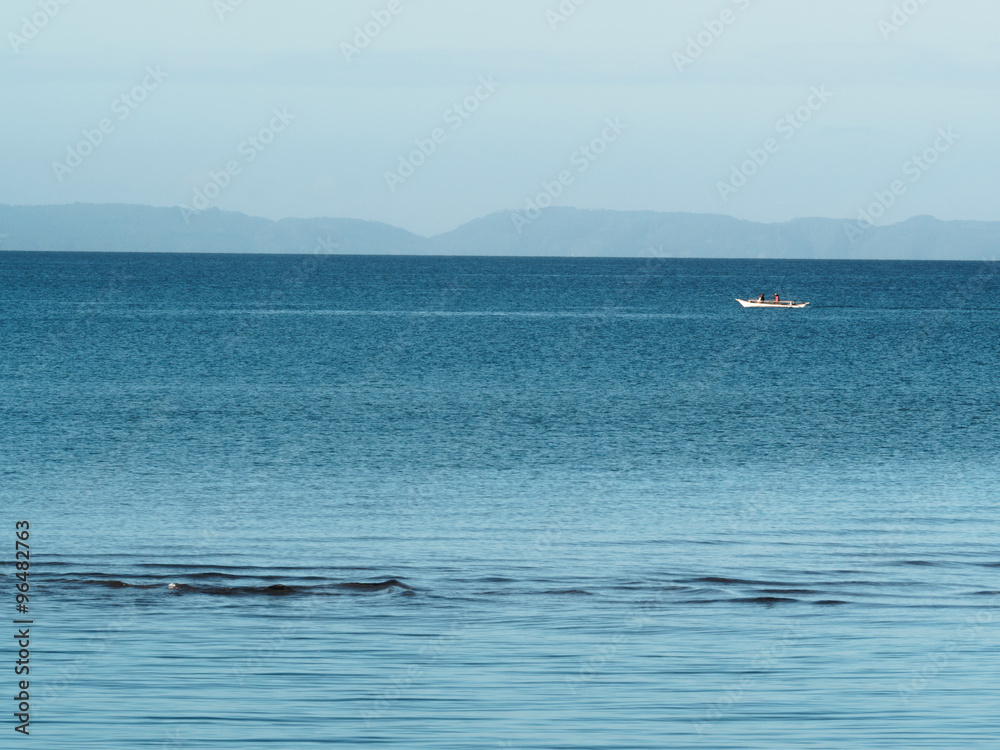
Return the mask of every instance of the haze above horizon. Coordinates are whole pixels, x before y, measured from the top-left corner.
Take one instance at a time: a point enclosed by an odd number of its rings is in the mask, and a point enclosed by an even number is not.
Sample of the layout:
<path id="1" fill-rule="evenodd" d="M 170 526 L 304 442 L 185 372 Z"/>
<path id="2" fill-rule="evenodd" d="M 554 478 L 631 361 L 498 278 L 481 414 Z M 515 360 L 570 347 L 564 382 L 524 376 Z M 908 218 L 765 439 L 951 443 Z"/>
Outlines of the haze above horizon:
<path id="1" fill-rule="evenodd" d="M 526 212 L 547 204 L 593 209 L 719 214 L 765 223 L 812 216 L 895 224 L 922 214 L 946 220 L 1000 221 L 993 190 L 1000 149 L 992 127 L 999 113 L 1000 49 L 992 42 L 1000 8 L 973 0 L 814 3 L 744 0 L 681 3 L 629 0 L 613 4 L 582 0 L 420 0 L 382 0 L 328 4 L 313 0 L 267 3 L 232 0 L 185 0 L 141 6 L 121 0 L 13 0 L 0 17 L 4 139 L 0 147 L 0 204 L 127 203 L 219 209 L 266 217 L 347 217 L 379 221 L 430 237 L 504 208 Z"/>

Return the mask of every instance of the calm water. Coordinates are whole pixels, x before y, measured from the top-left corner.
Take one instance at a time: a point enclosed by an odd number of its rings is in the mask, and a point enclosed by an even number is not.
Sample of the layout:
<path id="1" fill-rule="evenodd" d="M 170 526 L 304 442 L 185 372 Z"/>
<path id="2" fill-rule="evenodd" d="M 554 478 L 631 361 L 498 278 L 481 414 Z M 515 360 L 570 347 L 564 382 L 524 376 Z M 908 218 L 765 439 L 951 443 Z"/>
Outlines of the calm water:
<path id="1" fill-rule="evenodd" d="M 308 748 L 320 746 L 408 748 L 991 748 L 1000 742 L 1000 508 L 1000 268 L 983 263 L 186 256 L 0 253 L 0 522 L 11 548 L 15 519 L 32 523 L 32 737 L 32 748 Z M 732 298 L 773 292 L 814 303 L 806 310 L 743 310 Z M 12 570 L 4 563 L 2 616 L 13 615 Z M 9 633 L 2 694 L 14 694 Z"/>

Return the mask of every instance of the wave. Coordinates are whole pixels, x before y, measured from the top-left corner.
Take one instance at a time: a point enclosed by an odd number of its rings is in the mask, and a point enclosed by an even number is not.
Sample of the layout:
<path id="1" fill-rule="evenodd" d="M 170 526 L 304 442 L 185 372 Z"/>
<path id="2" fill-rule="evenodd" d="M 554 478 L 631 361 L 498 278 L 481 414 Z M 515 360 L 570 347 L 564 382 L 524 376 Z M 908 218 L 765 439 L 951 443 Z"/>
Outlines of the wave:
<path id="1" fill-rule="evenodd" d="M 267 586 L 216 587 L 198 587 L 186 584 L 172 582 L 167 585 L 167 589 L 176 593 L 182 593 L 186 592 L 215 595 L 233 596 L 246 595 L 284 595 L 300 593 L 296 588 L 282 584 L 274 584 Z"/>
<path id="2" fill-rule="evenodd" d="M 412 588 L 396 579 L 390 579 L 386 581 L 375 583 L 345 583 L 337 584 L 337 588 L 374 591 L 379 591 L 396 587 L 406 590 L 413 590 Z"/>
<path id="3" fill-rule="evenodd" d="M 78 582 L 83 585 L 90 585 L 101 586 L 109 588 L 131 588 L 146 589 L 161 588 L 162 584 L 138 584 L 128 583 L 120 580 L 112 579 L 89 579 Z"/>
<path id="4" fill-rule="evenodd" d="M 278 583 L 223 586 L 163 579 L 156 582 L 129 582 L 114 578 L 101 579 L 89 578 L 64 580 L 59 583 L 115 589 L 162 590 L 175 594 L 198 594 L 222 596 L 253 596 L 257 595 L 270 596 L 305 595 L 336 595 L 337 591 L 379 592 L 389 590 L 399 590 L 412 593 L 414 588 L 395 578 L 373 582 L 332 582 L 325 579 L 323 584 L 294 584 Z M 186 577 L 190 580 L 217 576 L 223 578 L 242 578 L 244 577 L 222 574 L 194 574 Z M 319 577 L 309 577 L 315 580 Z"/>
<path id="5" fill-rule="evenodd" d="M 283 575 L 280 569 L 249 567 L 240 574 L 230 570 L 189 570 L 179 565 L 167 570 L 135 569 L 107 574 L 87 571 L 88 565 L 73 575 L 59 569 L 44 577 L 44 584 L 54 590 L 103 589 L 110 595 L 130 591 L 143 596 L 168 594 L 230 597 L 389 596 L 421 596 L 425 602 L 445 601 L 460 602 L 504 600 L 514 596 L 547 599 L 574 597 L 584 606 L 583 599 L 621 606 L 639 602 L 691 605 L 753 605 L 774 606 L 799 603 L 820 606 L 843 606 L 866 602 L 871 606 L 896 606 L 914 596 L 941 596 L 932 582 L 917 580 L 882 581 L 857 575 L 858 571 L 798 571 L 801 577 L 764 575 L 757 579 L 724 575 L 685 576 L 656 573 L 646 580 L 632 578 L 529 576 L 518 578 L 499 575 L 467 576 L 460 574 L 438 582 L 431 591 L 398 577 L 354 576 L 336 569 L 299 568 Z M 985 580 L 964 593 L 966 605 L 1000 593 Z M 889 565 L 927 565 L 925 561 L 917 558 L 893 560 Z"/>
<path id="6" fill-rule="evenodd" d="M 690 582 L 703 583 L 713 583 L 735 585 L 782 585 L 780 584 L 768 584 L 768 582 L 715 576 L 705 576 L 690 579 L 686 579 Z"/>
<path id="7" fill-rule="evenodd" d="M 766 596 L 759 596 L 755 597 L 734 598 L 726 601 L 742 603 L 763 604 L 792 603 L 800 601 L 799 599 L 788 597 Z"/>

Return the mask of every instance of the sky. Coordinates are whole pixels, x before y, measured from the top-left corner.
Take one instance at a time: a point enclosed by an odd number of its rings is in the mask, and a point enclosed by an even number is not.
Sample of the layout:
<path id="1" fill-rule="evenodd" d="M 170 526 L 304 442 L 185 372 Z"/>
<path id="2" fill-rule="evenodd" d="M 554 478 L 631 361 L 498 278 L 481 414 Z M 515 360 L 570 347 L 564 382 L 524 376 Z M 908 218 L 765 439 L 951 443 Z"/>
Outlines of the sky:
<path id="1" fill-rule="evenodd" d="M 495 211 L 547 204 L 592 208 L 723 214 L 766 223 L 805 216 L 856 219 L 863 210 L 885 225 L 923 214 L 943 219 L 1000 220 L 995 184 L 1000 157 L 1000 44 L 1000 2 L 985 0 L 332 0 L 5 0 L 0 16 L 0 204 L 125 203 L 231 210 L 266 217 L 344 217 L 383 221 L 424 235 L 438 234 Z"/>

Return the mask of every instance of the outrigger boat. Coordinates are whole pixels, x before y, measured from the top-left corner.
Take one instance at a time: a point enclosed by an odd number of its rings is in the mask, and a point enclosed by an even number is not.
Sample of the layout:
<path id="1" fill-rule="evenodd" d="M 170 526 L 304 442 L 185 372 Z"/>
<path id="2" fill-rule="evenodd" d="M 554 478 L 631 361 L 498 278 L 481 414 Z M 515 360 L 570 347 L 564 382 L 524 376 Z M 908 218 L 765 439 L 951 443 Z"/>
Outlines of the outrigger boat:
<path id="1" fill-rule="evenodd" d="M 758 307 L 783 308 L 804 308 L 809 304 L 808 302 L 792 301 L 780 301 L 766 300 L 762 301 L 756 300 L 747 300 L 737 298 L 736 300 L 743 308 Z"/>

